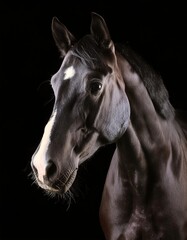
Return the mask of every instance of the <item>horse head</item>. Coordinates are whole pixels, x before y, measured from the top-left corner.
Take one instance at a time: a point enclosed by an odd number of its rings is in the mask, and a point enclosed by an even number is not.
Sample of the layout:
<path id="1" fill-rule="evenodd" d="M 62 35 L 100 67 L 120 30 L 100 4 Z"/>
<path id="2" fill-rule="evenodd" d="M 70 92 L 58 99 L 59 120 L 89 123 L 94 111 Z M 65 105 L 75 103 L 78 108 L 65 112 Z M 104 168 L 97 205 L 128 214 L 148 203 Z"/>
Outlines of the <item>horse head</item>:
<path id="1" fill-rule="evenodd" d="M 130 115 L 130 109 L 128 99 L 125 92 L 125 86 L 120 69 L 119 70 L 114 44 L 111 38 L 106 24 L 103 18 L 96 13 L 92 13 L 92 19 L 90 27 L 90 34 L 86 35 L 77 41 L 73 34 L 55 17 L 52 19 L 52 33 L 56 44 L 61 54 L 62 59 L 62 63 L 57 73 L 52 76 L 51 83 L 55 97 L 55 101 L 52 114 L 48 122 L 45 127 L 43 136 L 39 145 L 32 157 L 31 165 L 37 182 L 39 186 L 49 192 L 64 193 L 70 188 L 75 179 L 80 164 L 92 156 L 101 146 L 115 142 L 119 138 L 123 135 L 128 126 Z"/>

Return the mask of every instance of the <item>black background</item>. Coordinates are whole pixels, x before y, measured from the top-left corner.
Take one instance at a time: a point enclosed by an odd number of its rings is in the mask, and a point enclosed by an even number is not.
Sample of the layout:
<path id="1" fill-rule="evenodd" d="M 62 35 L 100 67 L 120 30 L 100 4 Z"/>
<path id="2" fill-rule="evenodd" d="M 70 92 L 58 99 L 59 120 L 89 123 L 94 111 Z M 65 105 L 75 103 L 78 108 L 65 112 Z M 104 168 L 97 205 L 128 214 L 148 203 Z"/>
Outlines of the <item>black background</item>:
<path id="1" fill-rule="evenodd" d="M 1 67 L 2 71 L 1 78 L 1 157 L 0 161 L 1 183 L 0 198 L 1 202 L 0 223 L 0 239 L 61 239 L 65 240 L 78 239 L 103 240 L 103 236 L 98 219 L 98 209 L 105 177 L 113 150 L 113 145 L 99 152 L 81 168 L 79 182 L 76 187 L 79 194 L 71 204 L 69 208 L 67 201 L 51 198 L 35 185 L 29 176 L 30 170 L 30 159 L 38 144 L 43 132 L 43 128 L 51 113 L 54 98 L 49 82 L 50 78 L 60 67 L 59 53 L 54 43 L 51 32 L 51 21 L 53 16 L 57 16 L 78 39 L 85 34 L 89 33 L 90 22 L 91 18 L 90 13 L 94 11 L 102 15 L 106 21 L 112 37 L 115 42 L 127 42 L 148 62 L 160 73 L 169 92 L 171 102 L 175 108 L 180 108 L 186 110 L 187 97 L 186 92 L 187 49 L 186 42 L 187 17 L 185 5 L 179 1 L 174 2 L 166 1 L 118 1 L 109 2 L 99 1 L 75 2 L 57 1 L 30 2 L 20 3 L 16 1 L 12 3 L 6 2 L 1 7 L 1 27 L 0 31 L 1 45 Z"/>

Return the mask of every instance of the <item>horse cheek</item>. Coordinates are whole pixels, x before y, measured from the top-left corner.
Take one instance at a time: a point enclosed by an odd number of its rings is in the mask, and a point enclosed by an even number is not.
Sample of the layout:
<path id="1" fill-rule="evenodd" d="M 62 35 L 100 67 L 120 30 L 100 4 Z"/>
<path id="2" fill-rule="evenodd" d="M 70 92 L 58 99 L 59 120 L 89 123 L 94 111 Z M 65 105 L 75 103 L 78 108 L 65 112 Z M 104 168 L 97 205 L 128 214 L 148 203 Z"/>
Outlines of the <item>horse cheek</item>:
<path id="1" fill-rule="evenodd" d="M 119 101 L 118 99 L 117 104 L 111 104 L 109 110 L 108 109 L 107 114 L 104 115 L 103 118 L 100 115 L 99 119 L 103 119 L 101 128 L 102 135 L 109 141 L 107 142 L 113 142 L 115 141 L 123 135 L 126 130 L 127 129 L 130 117 L 130 108 L 128 100 L 126 96 L 126 95 L 122 96 L 119 96 Z"/>

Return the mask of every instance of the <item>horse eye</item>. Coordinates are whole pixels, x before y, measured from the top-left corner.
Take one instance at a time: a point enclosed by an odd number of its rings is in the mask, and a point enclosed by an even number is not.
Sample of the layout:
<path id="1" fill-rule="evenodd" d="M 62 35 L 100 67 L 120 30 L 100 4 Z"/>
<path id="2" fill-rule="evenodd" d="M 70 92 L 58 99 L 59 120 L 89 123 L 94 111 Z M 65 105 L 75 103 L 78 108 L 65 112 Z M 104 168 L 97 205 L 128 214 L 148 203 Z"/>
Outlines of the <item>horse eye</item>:
<path id="1" fill-rule="evenodd" d="M 97 81 L 92 81 L 94 82 L 91 82 L 90 86 L 90 90 L 91 94 L 96 95 L 102 88 L 102 84 L 101 83 Z"/>

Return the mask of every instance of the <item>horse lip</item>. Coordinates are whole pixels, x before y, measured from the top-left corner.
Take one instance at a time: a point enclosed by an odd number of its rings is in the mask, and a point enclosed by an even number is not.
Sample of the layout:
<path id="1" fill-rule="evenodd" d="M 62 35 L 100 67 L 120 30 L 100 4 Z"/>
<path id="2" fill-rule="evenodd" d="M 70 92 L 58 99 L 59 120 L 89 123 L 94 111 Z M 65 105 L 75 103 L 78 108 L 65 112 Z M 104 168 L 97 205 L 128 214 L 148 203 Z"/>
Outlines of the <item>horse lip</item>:
<path id="1" fill-rule="evenodd" d="M 55 183 L 50 186 L 51 185 L 43 184 L 37 177 L 37 182 L 40 187 L 49 192 L 58 193 L 62 194 L 68 191 L 71 186 L 73 183 L 76 176 L 76 171 L 77 173 L 78 168 L 75 168 L 68 177 L 65 183 L 62 183 L 59 179 L 59 181 Z"/>
<path id="2" fill-rule="evenodd" d="M 57 192 L 55 193 L 59 192 L 59 189 L 55 188 L 55 187 L 44 184 L 39 180 L 37 178 L 37 182 L 40 187 L 45 190 L 51 192 Z"/>

